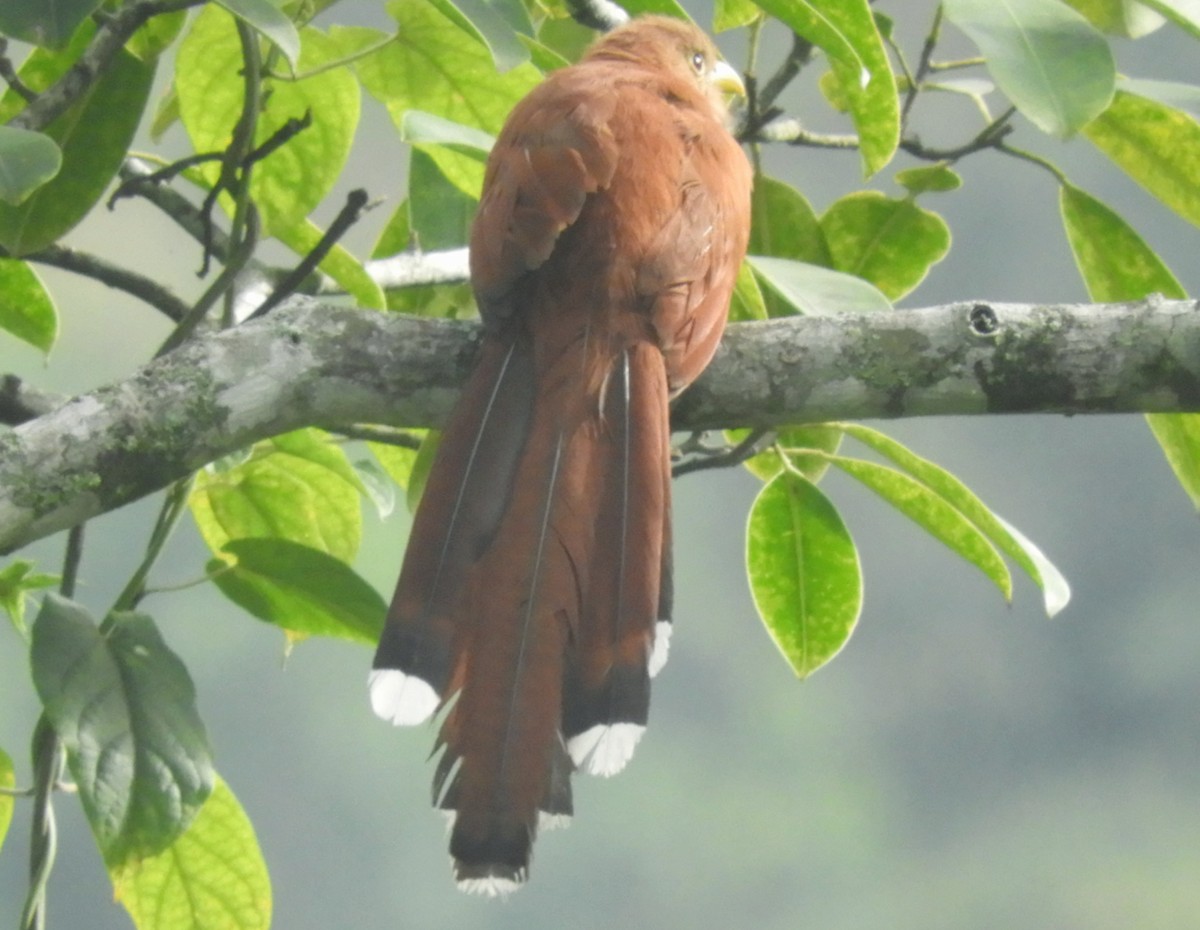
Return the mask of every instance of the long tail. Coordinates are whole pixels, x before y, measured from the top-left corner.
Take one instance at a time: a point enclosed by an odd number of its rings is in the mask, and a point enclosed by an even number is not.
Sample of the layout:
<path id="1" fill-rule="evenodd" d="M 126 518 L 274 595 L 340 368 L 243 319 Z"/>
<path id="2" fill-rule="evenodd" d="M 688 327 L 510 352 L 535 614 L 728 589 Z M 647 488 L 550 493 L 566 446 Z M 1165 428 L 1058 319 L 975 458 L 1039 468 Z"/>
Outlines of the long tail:
<path id="1" fill-rule="evenodd" d="M 582 416 L 557 384 L 536 373 L 532 349 L 518 341 L 508 346 L 489 345 L 447 430 L 414 524 L 400 580 L 372 671 L 372 702 L 378 714 L 397 723 L 417 723 L 453 700 L 440 732 L 441 755 L 434 781 L 435 804 L 455 814 L 450 846 L 460 887 L 493 895 L 513 890 L 525 879 L 537 827 L 571 816 L 570 774 L 573 768 L 611 775 L 627 762 L 646 723 L 651 663 L 665 652 L 665 635 L 654 641 L 669 609 L 669 587 L 659 581 L 668 565 L 669 456 L 665 364 L 656 347 L 638 344 L 618 354 L 602 395 Z"/>

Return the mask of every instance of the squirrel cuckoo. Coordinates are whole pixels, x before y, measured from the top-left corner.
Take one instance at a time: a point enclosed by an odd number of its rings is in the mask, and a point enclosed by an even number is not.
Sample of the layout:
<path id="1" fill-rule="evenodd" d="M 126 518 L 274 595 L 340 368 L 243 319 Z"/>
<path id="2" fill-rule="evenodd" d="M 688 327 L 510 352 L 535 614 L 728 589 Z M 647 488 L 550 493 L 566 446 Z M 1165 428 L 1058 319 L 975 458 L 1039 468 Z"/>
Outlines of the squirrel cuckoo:
<path id="1" fill-rule="evenodd" d="M 570 817 L 572 770 L 611 776 L 627 763 L 646 725 L 650 680 L 666 659 L 671 609 L 669 399 L 696 378 L 715 352 L 748 236 L 752 169 L 727 127 L 723 93 L 743 89 L 708 37 L 692 25 L 664 17 L 645 17 L 602 36 L 576 65 L 555 72 L 516 106 L 491 151 L 470 243 L 470 274 L 485 329 L 480 358 L 448 423 L 417 513 L 369 683 L 373 710 L 394 724 L 417 724 L 449 705 L 439 736 L 433 802 L 453 816 L 450 850 L 460 888 L 493 895 L 513 890 L 525 879 L 536 829 Z"/>

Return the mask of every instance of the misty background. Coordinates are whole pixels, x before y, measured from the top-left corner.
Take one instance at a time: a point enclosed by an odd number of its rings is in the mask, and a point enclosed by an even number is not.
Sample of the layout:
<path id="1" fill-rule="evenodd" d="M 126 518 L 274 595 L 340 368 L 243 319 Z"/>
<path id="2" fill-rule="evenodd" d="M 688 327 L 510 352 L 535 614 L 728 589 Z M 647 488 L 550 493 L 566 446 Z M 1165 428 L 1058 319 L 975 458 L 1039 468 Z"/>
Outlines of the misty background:
<path id="1" fill-rule="evenodd" d="M 687 476 L 675 484 L 676 628 L 670 663 L 656 682 L 650 726 L 631 765 L 614 780 L 577 777 L 574 824 L 539 838 L 529 886 L 502 903 L 462 896 L 451 882 L 443 821 L 429 806 L 431 729 L 394 730 L 371 715 L 365 693 L 370 650 L 329 640 L 303 642 L 286 660 L 281 632 L 250 618 L 206 585 L 144 601 L 193 675 L 220 769 L 255 825 L 274 884 L 274 926 L 283 930 L 486 927 L 911 928 L 1194 928 L 1200 908 L 1200 622 L 1200 522 L 1139 416 L 978 417 L 875 424 L 952 471 L 1045 551 L 1070 580 L 1075 596 L 1057 620 L 1046 620 L 1035 585 L 1019 577 L 1011 607 L 981 575 L 856 484 L 833 473 L 824 482 L 860 547 L 866 604 L 855 636 L 833 664 L 799 683 L 757 620 L 744 575 L 744 520 L 760 483 L 741 470 Z M 1046 171 L 988 152 L 962 162 L 963 190 L 921 199 L 950 223 L 955 246 L 903 306 L 917 307 L 973 298 L 1013 301 L 1087 301 L 1058 220 L 1056 184 Z M 10 338 L 0 339 L 0 370 L 68 394 L 123 377 L 147 358 L 168 330 L 154 310 L 91 282 L 39 267 L 61 308 L 62 337 L 49 362 Z M 1054 142 L 1018 118 L 1013 143 L 1050 156 L 1074 182 L 1125 215 L 1193 293 L 1200 289 L 1196 260 L 1200 232 L 1148 197 L 1084 141 Z M 190 297 L 199 293 L 199 247 L 146 203 L 124 200 L 113 213 L 98 209 L 67 244 L 140 267 Z M 49 889 L 52 928 L 128 929 L 75 798 L 59 796 L 60 851 Z M 363 256 L 405 191 L 404 150 L 381 107 L 368 98 L 352 162 L 317 219 L 329 220 L 352 185 L 388 201 L 351 232 L 346 244 Z M 138 561 L 157 506 L 152 499 L 90 523 L 78 599 L 103 613 Z M 19 785 L 30 784 L 28 740 L 38 711 L 20 639 L 0 624 L 0 745 L 14 757 Z M 774 147 L 764 152 L 767 171 L 799 186 L 819 210 L 863 184 L 857 154 Z M 1117 43 L 1119 69 L 1132 76 L 1197 81 L 1197 45 L 1168 27 L 1143 41 Z M 403 508 L 383 523 L 370 511 L 358 569 L 387 597 L 397 574 L 409 522 Z M 15 922 L 26 890 L 28 804 L 20 800 L 0 862 L 0 924 Z M 959 142 L 978 131 L 978 116 L 968 102 L 931 95 L 917 104 L 916 127 L 927 144 Z M 208 555 L 186 519 L 150 582 L 163 586 L 196 578 Z M 816 92 L 817 62 L 783 103 L 811 128 L 845 131 Z M 916 61 L 933 2 L 882 3 L 910 60 Z M 333 7 L 333 19 L 388 28 L 378 3 L 350 0 Z M 789 47 L 782 29 L 769 31 L 759 71 L 768 76 Z M 51 573 L 61 566 L 62 536 L 23 552 Z M 890 176 L 913 161 L 903 156 L 865 186 L 898 195 Z M 974 53 L 948 25 L 938 59 Z M 171 157 L 185 150 L 178 126 L 159 149 Z M 745 52 L 736 37 L 722 46 L 739 68 Z"/>

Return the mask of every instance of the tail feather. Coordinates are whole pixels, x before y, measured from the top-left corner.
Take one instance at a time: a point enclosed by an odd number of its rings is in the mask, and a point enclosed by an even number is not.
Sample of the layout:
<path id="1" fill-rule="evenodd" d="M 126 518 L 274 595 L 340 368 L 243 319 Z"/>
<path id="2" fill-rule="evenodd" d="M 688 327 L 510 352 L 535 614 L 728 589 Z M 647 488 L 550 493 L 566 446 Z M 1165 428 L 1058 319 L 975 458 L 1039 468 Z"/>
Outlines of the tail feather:
<path id="1" fill-rule="evenodd" d="M 401 573 L 369 677 L 373 709 L 380 716 L 400 726 L 424 722 L 450 694 L 449 683 L 456 663 L 455 640 L 463 577 L 495 532 L 516 476 L 517 464 L 526 439 L 533 408 L 533 354 L 530 346 L 518 339 L 506 344 L 490 339 L 445 431 L 414 521 Z"/>
<path id="2" fill-rule="evenodd" d="M 664 546 L 669 494 L 668 390 L 664 358 L 654 345 L 636 344 L 619 353 L 599 397 L 581 405 L 589 375 L 569 340 L 563 352 L 540 354 L 520 337 L 506 344 L 491 339 L 446 432 L 418 513 L 372 675 L 372 701 L 379 714 L 397 723 L 416 723 L 448 705 L 438 736 L 433 803 L 453 816 L 450 849 L 460 888 L 491 895 L 510 892 L 526 879 L 537 830 L 563 822 L 572 814 L 570 775 L 575 768 L 607 776 L 624 767 L 646 725 L 652 666 L 665 651 L 665 619 L 669 613 L 669 555 Z"/>
<path id="3" fill-rule="evenodd" d="M 663 604 L 660 571 L 664 563 L 662 528 L 666 516 L 669 467 L 666 370 L 661 353 L 648 344 L 638 344 L 623 352 L 610 375 L 593 463 L 602 473 L 591 560 L 588 566 L 582 614 L 568 664 L 568 680 L 564 704 L 564 734 L 575 765 L 590 774 L 611 775 L 625 767 L 646 726 L 649 703 L 651 666 Z"/>

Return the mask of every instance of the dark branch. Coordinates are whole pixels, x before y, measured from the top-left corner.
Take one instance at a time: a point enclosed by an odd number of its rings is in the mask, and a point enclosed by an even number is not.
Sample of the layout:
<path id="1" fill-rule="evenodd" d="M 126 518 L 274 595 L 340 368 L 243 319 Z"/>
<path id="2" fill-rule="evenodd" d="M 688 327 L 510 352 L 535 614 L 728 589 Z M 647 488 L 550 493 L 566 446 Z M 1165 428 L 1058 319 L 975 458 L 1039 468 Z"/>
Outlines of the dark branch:
<path id="1" fill-rule="evenodd" d="M 25 259 L 76 273 L 93 279 L 108 286 L 128 293 L 150 305 L 175 322 L 179 322 L 187 312 L 189 306 L 170 290 L 154 280 L 95 256 L 62 246 L 52 245 L 37 252 L 27 255 Z"/>
<path id="2" fill-rule="evenodd" d="M 40 131 L 64 113 L 107 71 L 124 45 L 137 29 L 153 16 L 198 5 L 206 0 L 143 0 L 125 4 L 101 25 L 89 46 L 65 74 L 52 86 L 38 95 L 24 110 L 11 120 L 10 125 L 19 128 Z"/>

